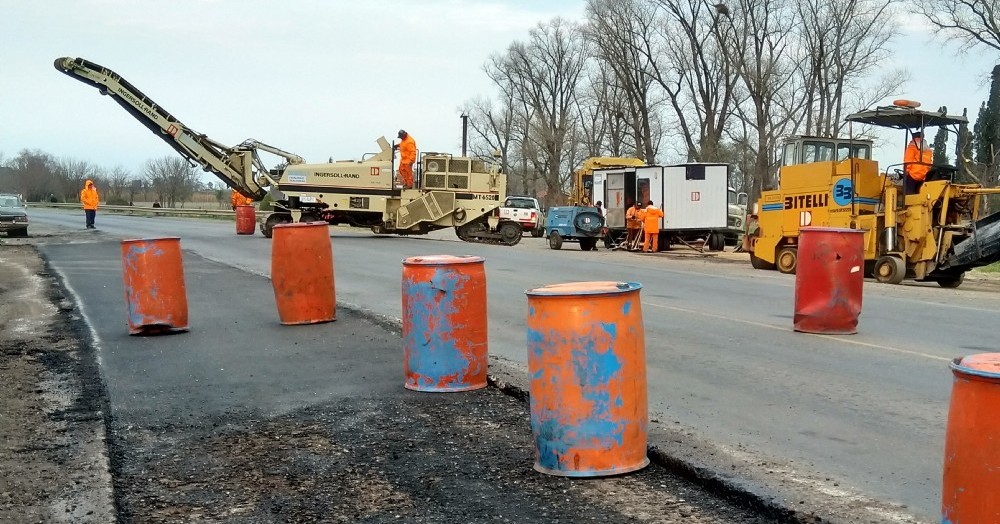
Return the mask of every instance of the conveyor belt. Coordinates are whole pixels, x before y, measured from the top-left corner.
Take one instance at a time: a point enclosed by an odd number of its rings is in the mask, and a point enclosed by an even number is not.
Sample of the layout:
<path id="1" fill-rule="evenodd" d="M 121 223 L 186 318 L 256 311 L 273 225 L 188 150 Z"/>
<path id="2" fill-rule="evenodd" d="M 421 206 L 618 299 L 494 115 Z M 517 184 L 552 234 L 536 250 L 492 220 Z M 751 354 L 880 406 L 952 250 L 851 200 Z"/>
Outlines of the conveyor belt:
<path id="1" fill-rule="evenodd" d="M 954 273 L 966 271 L 973 268 L 983 266 L 1000 261 L 1000 213 L 995 213 L 977 222 L 974 229 L 976 233 L 955 245 L 952 253 L 939 268 L 939 270 Z"/>

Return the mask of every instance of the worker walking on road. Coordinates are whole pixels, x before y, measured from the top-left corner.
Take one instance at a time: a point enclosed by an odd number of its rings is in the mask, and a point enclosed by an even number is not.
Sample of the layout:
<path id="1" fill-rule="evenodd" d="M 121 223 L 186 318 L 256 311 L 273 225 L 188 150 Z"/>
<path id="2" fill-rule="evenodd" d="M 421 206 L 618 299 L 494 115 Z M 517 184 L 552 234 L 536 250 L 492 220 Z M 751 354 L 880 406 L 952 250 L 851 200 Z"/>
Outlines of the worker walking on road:
<path id="1" fill-rule="evenodd" d="M 645 237 L 643 248 L 644 253 L 649 252 L 650 242 L 652 243 L 652 252 L 658 252 L 659 222 L 660 218 L 664 217 L 664 213 L 655 206 L 652 201 L 649 201 L 646 208 L 643 213 L 643 218 Z"/>
<path id="2" fill-rule="evenodd" d="M 85 186 L 80 193 L 80 198 L 86 217 L 86 228 L 91 229 L 95 229 L 95 219 L 99 201 L 99 196 L 95 186 L 92 180 L 88 179 L 85 182 Z"/>
<path id="3" fill-rule="evenodd" d="M 912 139 L 905 150 L 904 157 L 904 168 L 905 172 L 904 185 L 904 195 L 919 193 L 920 188 L 933 164 L 933 151 L 922 138 L 922 132 L 916 131 L 912 133 Z"/>
<path id="4" fill-rule="evenodd" d="M 416 153 L 417 147 L 412 136 L 404 130 L 399 130 L 398 135 L 400 141 L 397 147 L 400 154 L 400 161 L 398 171 L 404 188 L 412 189 L 414 185 L 412 167 L 416 160 Z"/>
<path id="5" fill-rule="evenodd" d="M 253 200 L 249 198 L 244 196 L 240 193 L 233 189 L 231 197 L 231 201 L 232 209 L 235 211 L 238 206 L 249 205 L 253 205 Z"/>

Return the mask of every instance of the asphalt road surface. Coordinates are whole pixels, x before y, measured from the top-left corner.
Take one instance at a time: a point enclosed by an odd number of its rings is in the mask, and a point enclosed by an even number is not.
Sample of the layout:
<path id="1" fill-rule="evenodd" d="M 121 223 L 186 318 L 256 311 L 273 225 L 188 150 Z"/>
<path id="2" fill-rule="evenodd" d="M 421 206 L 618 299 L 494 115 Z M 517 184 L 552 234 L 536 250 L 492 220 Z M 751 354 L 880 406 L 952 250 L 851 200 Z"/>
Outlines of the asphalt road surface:
<path id="1" fill-rule="evenodd" d="M 885 521 L 938 520 L 944 432 L 951 378 L 948 361 L 957 356 L 993 350 L 1000 298 L 994 286 L 969 283 L 954 291 L 931 285 L 890 286 L 867 282 L 858 336 L 814 336 L 792 332 L 793 277 L 695 257 L 580 251 L 574 244 L 552 252 L 542 239 L 526 238 L 515 248 L 461 243 L 448 231 L 426 237 L 375 236 L 365 231 L 331 228 L 338 300 L 393 318 L 399 317 L 401 260 L 407 256 L 438 254 L 472 254 L 486 257 L 489 302 L 490 352 L 525 366 L 526 289 L 562 281 L 624 280 L 642 282 L 651 416 L 660 424 L 663 447 L 691 461 L 714 465 L 730 463 L 756 489 L 779 496 L 832 501 L 884 517 Z M 264 276 L 270 271 L 270 241 L 259 235 L 237 237 L 232 221 L 126 217 L 98 213 L 99 234 L 122 238 L 180 236 L 184 250 Z M 83 212 L 30 209 L 31 223 L 80 229 L 81 238 L 94 233 L 83 230 Z"/>

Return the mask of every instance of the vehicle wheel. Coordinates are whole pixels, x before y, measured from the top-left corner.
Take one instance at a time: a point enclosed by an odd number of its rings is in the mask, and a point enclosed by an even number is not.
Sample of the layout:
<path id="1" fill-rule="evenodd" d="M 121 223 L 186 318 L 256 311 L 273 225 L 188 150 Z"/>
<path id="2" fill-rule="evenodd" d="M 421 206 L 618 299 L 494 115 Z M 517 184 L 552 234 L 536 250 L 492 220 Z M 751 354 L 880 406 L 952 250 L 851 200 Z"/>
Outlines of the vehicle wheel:
<path id="1" fill-rule="evenodd" d="M 550 249 L 557 250 L 561 249 L 563 241 L 561 235 L 557 231 L 553 231 L 549 233 L 548 241 Z"/>
<path id="2" fill-rule="evenodd" d="M 591 251 L 595 249 L 597 244 L 597 239 L 593 238 L 581 238 L 579 242 L 582 251 Z"/>
<path id="3" fill-rule="evenodd" d="M 279 213 L 272 213 L 260 226 L 261 233 L 267 238 L 272 238 L 273 232 L 273 226 L 284 223 L 291 223 L 291 215 Z"/>
<path id="4" fill-rule="evenodd" d="M 504 245 L 511 246 L 516 245 L 520 240 L 523 234 L 523 229 L 519 224 L 512 222 L 505 222 L 500 225 L 499 232 L 501 237 L 501 241 Z"/>
<path id="5" fill-rule="evenodd" d="M 779 272 L 787 274 L 794 274 L 797 266 L 797 248 L 795 247 L 786 246 L 779 250 L 776 257 L 776 266 Z"/>
<path id="6" fill-rule="evenodd" d="M 28 232 L 27 228 L 22 228 L 24 229 L 19 229 L 11 230 L 7 232 L 8 237 L 28 237 Z"/>
<path id="7" fill-rule="evenodd" d="M 710 251 L 724 251 L 725 247 L 725 237 L 722 233 L 714 232 L 709 235 L 708 240 L 708 246 Z"/>
<path id="8" fill-rule="evenodd" d="M 544 234 L 544 230 L 545 229 L 538 228 L 531 230 L 531 233 L 530 233 L 532 237 L 537 238 L 542 237 Z"/>
<path id="9" fill-rule="evenodd" d="M 951 289 L 959 287 L 964 281 L 964 272 L 957 275 L 951 276 L 950 278 L 946 278 L 938 279 L 937 281 L 940 286 L 944 288 L 949 288 Z"/>
<path id="10" fill-rule="evenodd" d="M 751 264 L 754 269 L 765 270 L 771 270 L 775 269 L 775 264 L 767 262 L 750 252 L 750 258 Z"/>
<path id="11" fill-rule="evenodd" d="M 884 255 L 877 260 L 873 270 L 873 276 L 879 283 L 898 284 L 904 280 L 906 270 L 904 261 L 900 257 L 888 255 Z"/>

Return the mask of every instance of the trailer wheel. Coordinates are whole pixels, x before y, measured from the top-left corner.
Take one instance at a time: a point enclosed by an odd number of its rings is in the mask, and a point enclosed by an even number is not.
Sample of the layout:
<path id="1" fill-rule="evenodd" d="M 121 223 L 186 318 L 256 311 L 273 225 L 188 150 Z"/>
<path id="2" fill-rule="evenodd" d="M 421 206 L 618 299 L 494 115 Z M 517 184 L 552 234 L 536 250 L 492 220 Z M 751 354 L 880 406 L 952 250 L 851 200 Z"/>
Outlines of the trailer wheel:
<path id="1" fill-rule="evenodd" d="M 718 232 L 713 232 L 709 234 L 708 241 L 708 246 L 710 251 L 724 251 L 725 247 L 725 237 L 722 233 Z"/>
<path id="2" fill-rule="evenodd" d="M 797 267 L 797 247 L 786 246 L 779 250 L 776 257 L 776 266 L 779 272 L 787 274 L 794 274 Z"/>
<path id="3" fill-rule="evenodd" d="M 543 236 L 544 234 L 544 229 L 540 228 L 534 228 L 536 229 L 532 229 L 530 233 L 533 238 L 538 238 Z"/>
<path id="4" fill-rule="evenodd" d="M 881 283 L 898 284 L 902 282 L 905 276 L 905 264 L 900 257 L 888 255 L 884 255 L 877 260 L 873 269 L 873 275 L 876 281 Z"/>
<path id="5" fill-rule="evenodd" d="M 552 231 L 549 235 L 548 240 L 550 249 L 557 250 L 561 249 L 563 240 L 560 234 L 556 231 Z"/>
<path id="6" fill-rule="evenodd" d="M 952 289 L 959 287 L 963 283 L 964 279 L 964 272 L 957 275 L 950 276 L 949 278 L 939 278 L 937 281 L 940 287 Z"/>

